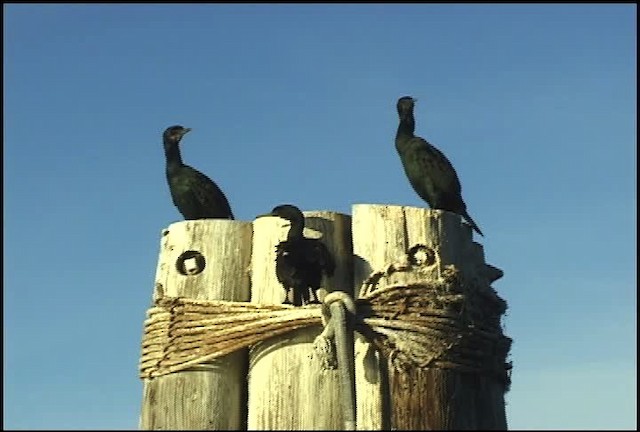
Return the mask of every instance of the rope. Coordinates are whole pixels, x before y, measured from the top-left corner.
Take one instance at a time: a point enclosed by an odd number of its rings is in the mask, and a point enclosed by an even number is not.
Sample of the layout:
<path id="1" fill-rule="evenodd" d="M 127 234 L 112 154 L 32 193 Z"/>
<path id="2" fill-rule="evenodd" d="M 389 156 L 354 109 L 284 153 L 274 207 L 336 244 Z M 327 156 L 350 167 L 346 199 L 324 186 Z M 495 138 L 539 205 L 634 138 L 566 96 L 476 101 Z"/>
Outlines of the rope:
<path id="1" fill-rule="evenodd" d="M 161 298 L 147 311 L 139 370 L 141 378 L 152 378 L 194 367 L 267 339 L 298 329 L 317 325 L 337 319 L 343 323 L 345 306 L 354 316 L 354 329 L 366 337 L 398 370 L 410 367 L 452 369 L 489 375 L 509 385 L 511 364 L 505 362 L 512 340 L 503 335 L 500 326 L 500 315 L 506 311 L 506 303 L 489 287 L 484 288 L 476 282 L 464 282 L 454 268 L 450 268 L 439 279 L 377 287 L 388 274 L 379 272 L 373 273 L 363 284 L 359 299 L 354 304 L 344 300 L 327 305 L 312 305 L 297 307 L 290 305 L 265 305 L 240 302 L 194 300 L 183 298 Z M 314 343 L 315 352 L 323 354 L 324 366 L 346 368 L 351 374 L 353 357 L 345 360 L 341 346 L 347 346 L 343 325 L 326 325 L 322 335 Z M 335 359 L 330 341 L 333 337 L 339 350 Z M 345 395 L 349 395 L 352 387 L 347 388 L 346 374 L 342 384 Z M 331 318 L 325 312 L 328 306 Z"/>
<path id="2" fill-rule="evenodd" d="M 325 326 L 324 330 L 316 339 L 313 347 L 322 347 L 320 353 L 323 354 L 327 351 L 325 347 L 331 346 L 329 339 L 334 339 L 337 353 L 337 365 L 339 369 L 341 392 L 341 401 L 344 425 L 343 430 L 356 430 L 355 405 L 355 382 L 353 349 L 353 341 L 352 337 L 353 331 L 352 319 L 347 319 L 345 308 L 353 317 L 356 312 L 356 307 L 350 296 L 343 292 L 331 292 L 325 298 L 322 307 L 322 321 Z"/>
<path id="3" fill-rule="evenodd" d="M 147 311 L 147 318 L 144 323 L 144 333 L 141 358 L 139 364 L 140 378 L 152 378 L 179 371 L 210 361 L 269 338 L 287 333 L 297 329 L 321 324 L 319 306 L 263 305 L 241 302 L 195 300 L 179 297 L 164 297 L 156 300 L 155 305 Z"/>
<path id="4" fill-rule="evenodd" d="M 465 280 L 453 264 L 444 268 L 439 278 L 425 278 L 423 273 L 416 282 L 388 285 L 378 289 L 379 282 L 395 272 L 416 272 L 412 266 L 398 266 L 388 273 L 382 272 L 373 273 L 363 284 L 358 302 L 358 316 L 367 316 L 356 329 L 371 341 L 397 370 L 403 370 L 411 367 L 453 369 L 463 372 L 480 373 L 501 381 L 509 389 L 511 364 L 505 362 L 512 340 L 503 335 L 500 325 L 500 317 L 506 310 L 507 305 L 488 284 L 475 280 Z"/>

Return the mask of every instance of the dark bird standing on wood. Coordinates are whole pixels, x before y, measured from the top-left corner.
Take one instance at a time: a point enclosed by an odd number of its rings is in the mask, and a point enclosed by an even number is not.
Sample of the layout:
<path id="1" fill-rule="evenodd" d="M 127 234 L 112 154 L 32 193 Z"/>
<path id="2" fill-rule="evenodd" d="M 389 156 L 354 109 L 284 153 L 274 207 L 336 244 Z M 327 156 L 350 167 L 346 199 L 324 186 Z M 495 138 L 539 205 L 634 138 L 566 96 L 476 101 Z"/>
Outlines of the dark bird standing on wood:
<path id="1" fill-rule="evenodd" d="M 183 163 L 179 146 L 181 138 L 192 129 L 176 125 L 166 129 L 163 135 L 164 148 L 166 159 L 166 174 L 173 202 L 177 208 L 186 220 L 191 220 L 212 218 L 225 219 L 234 219 L 230 206 L 226 197 L 219 187 L 208 177 L 197 170 Z"/>
<path id="2" fill-rule="evenodd" d="M 333 275 L 335 268 L 335 262 L 325 245 L 318 239 L 305 238 L 303 234 L 304 224 L 304 215 L 296 206 L 286 204 L 277 206 L 268 214 L 257 216 L 276 216 L 290 221 L 291 226 L 286 239 L 276 246 L 276 275 L 279 282 L 283 285 L 286 295 L 285 303 L 291 303 L 297 306 L 318 302 L 317 291 L 321 286 L 323 271 L 329 278 Z M 313 300 L 310 299 L 312 293 Z"/>
<path id="3" fill-rule="evenodd" d="M 419 196 L 428 203 L 431 208 L 450 211 L 463 216 L 475 231 L 483 236 L 482 232 L 468 213 L 461 194 L 461 186 L 455 170 L 450 162 L 442 152 L 422 138 L 414 135 L 415 123 L 413 111 L 415 99 L 407 96 L 398 99 L 397 108 L 400 120 L 395 141 L 395 145 L 399 155 L 406 174 L 412 187 Z"/>

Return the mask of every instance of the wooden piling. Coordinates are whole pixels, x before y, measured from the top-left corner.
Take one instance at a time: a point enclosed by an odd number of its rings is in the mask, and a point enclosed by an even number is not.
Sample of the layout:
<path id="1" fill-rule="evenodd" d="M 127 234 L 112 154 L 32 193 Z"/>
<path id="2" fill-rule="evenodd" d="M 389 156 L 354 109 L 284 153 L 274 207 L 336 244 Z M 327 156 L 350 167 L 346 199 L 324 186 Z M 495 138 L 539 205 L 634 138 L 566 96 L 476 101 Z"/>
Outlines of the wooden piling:
<path id="1" fill-rule="evenodd" d="M 250 351 L 250 362 L 248 382 L 248 429 L 253 430 L 338 430 L 343 428 L 340 401 L 340 384 L 338 370 L 325 368 L 313 347 L 314 340 L 323 329 L 319 326 L 296 331 L 288 335 L 275 337 L 254 345 Z M 251 302 L 256 303 L 281 304 L 285 298 L 285 293 L 275 275 L 275 248 L 277 243 L 285 239 L 289 228 L 289 221 L 275 217 L 262 217 L 253 222 L 252 289 Z M 305 237 L 321 238 L 336 260 L 336 269 L 332 278 L 324 278 L 323 285 L 328 293 L 337 289 L 352 294 L 352 257 L 350 216 L 326 211 L 305 212 Z M 320 300 L 324 298 L 324 290 L 319 291 Z"/>
<path id="2" fill-rule="evenodd" d="M 339 289 L 359 298 L 357 326 L 360 332 L 355 345 L 356 417 L 358 430 L 507 429 L 503 398 L 509 383 L 505 359 L 511 340 L 502 334 L 499 321 L 507 305 L 489 285 L 502 276 L 501 270 L 485 263 L 482 245 L 473 242 L 471 229 L 456 214 L 419 208 L 381 205 L 354 205 L 352 217 L 332 212 L 305 212 L 305 237 L 322 238 L 337 262 L 334 276 L 324 280 L 320 296 Z M 344 427 L 340 374 L 313 345 L 322 329 L 319 325 L 254 343 L 248 355 L 246 348 L 207 363 L 144 380 L 143 402 L 140 429 L 315 430 L 338 430 Z M 276 217 L 264 217 L 251 223 L 217 220 L 186 221 L 172 224 L 163 234 L 153 299 L 180 297 L 197 300 L 249 301 L 259 304 L 281 304 L 286 294 L 275 276 L 275 245 L 286 238 L 289 222 Z M 173 351 L 147 344 L 153 353 L 172 361 Z M 171 341 L 172 325 L 160 335 Z M 397 333 L 405 325 L 413 326 L 410 333 Z M 380 297 L 381 293 L 394 293 L 395 297 Z M 407 345 L 406 334 L 414 338 Z M 197 332 L 201 324 L 192 324 Z M 429 327 L 435 321 L 438 328 Z"/>
<path id="3" fill-rule="evenodd" d="M 504 409 L 504 394 L 508 384 L 486 374 L 455 367 L 411 367 L 400 370 L 360 335 L 356 341 L 356 380 L 358 429 L 443 430 L 476 429 L 507 429 Z M 501 276 L 500 270 L 485 264 L 481 245 L 472 242 L 472 231 L 456 214 L 419 208 L 381 205 L 354 205 L 353 209 L 354 279 L 356 291 L 373 271 L 382 271 L 381 280 L 396 284 L 408 283 L 409 273 L 396 272 L 388 266 L 397 263 L 407 264 L 409 250 L 418 245 L 433 254 L 431 262 L 420 270 L 420 279 L 438 281 L 443 279 L 454 265 L 460 278 L 471 282 L 464 297 L 487 298 L 486 302 L 499 310 L 503 305 L 490 287 L 491 282 Z M 497 320 L 490 330 L 500 333 L 498 313 Z M 502 349 L 511 341 L 506 337 Z"/>
<path id="4" fill-rule="evenodd" d="M 173 223 L 163 231 L 153 300 L 163 297 L 186 297 L 192 299 L 211 300 L 249 301 L 250 281 L 248 273 L 251 255 L 251 223 L 245 222 L 211 219 Z M 139 429 L 199 430 L 237 430 L 246 429 L 246 392 L 247 350 L 245 349 L 187 370 L 144 380 L 143 401 Z"/>

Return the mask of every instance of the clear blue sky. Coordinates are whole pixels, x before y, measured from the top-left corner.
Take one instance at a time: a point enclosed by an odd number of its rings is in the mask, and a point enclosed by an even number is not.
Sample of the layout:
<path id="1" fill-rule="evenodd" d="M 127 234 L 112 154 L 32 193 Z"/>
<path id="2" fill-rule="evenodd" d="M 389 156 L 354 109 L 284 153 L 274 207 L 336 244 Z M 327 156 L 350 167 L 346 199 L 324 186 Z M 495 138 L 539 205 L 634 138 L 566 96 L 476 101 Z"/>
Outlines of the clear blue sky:
<path id="1" fill-rule="evenodd" d="M 249 221 L 280 203 L 293 202 L 305 210 L 332 210 L 350 214 L 352 203 L 371 203 L 426 206 L 408 185 L 393 144 L 397 124 L 396 99 L 404 94 L 417 97 L 417 133 L 443 149 L 458 171 L 470 213 L 483 230 L 487 261 L 506 272 L 494 286 L 510 305 L 504 326 L 512 338 L 513 386 L 506 399 L 510 428 L 635 428 L 637 424 L 637 324 L 636 5 L 474 5 L 464 4 L 274 5 L 40 5 L 4 5 L 4 308 L 4 427 L 9 428 L 137 428 L 142 392 L 137 366 L 144 313 L 150 303 L 161 230 L 181 217 L 171 203 L 165 179 L 161 132 L 174 123 L 194 128 L 182 146 L 184 159 L 215 179 L 228 196 L 237 219 Z"/>

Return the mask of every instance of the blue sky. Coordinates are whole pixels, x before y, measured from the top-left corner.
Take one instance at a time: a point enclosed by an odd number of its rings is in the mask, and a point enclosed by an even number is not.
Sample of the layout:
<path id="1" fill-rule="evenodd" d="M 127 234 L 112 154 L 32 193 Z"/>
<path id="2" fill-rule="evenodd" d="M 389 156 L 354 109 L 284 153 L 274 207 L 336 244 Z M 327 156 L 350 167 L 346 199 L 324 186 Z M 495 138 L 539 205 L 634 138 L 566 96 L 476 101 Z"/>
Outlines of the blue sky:
<path id="1" fill-rule="evenodd" d="M 513 385 L 506 397 L 510 429 L 635 428 L 637 424 L 637 325 L 636 4 L 513 5 L 425 4 L 395 5 L 168 5 L 4 5 L 4 200 L 3 383 L 5 428 L 137 428 L 142 392 L 137 365 L 144 312 L 150 304 L 161 230 L 181 217 L 169 199 L 160 134 L 168 125 L 181 124 L 193 128 L 183 144 L 183 158 L 213 178 L 224 190 L 238 219 L 249 221 L 280 203 L 293 202 L 304 210 L 331 210 L 349 214 L 354 203 L 426 206 L 408 185 L 393 144 L 397 121 L 395 102 L 402 95 L 417 96 L 416 132 L 440 148 L 456 167 L 470 213 L 482 229 L 486 260 L 506 272 L 494 286 L 510 305 L 504 328 L 513 339 Z"/>

